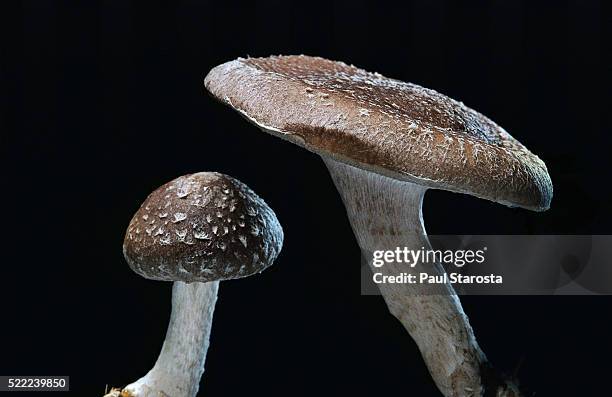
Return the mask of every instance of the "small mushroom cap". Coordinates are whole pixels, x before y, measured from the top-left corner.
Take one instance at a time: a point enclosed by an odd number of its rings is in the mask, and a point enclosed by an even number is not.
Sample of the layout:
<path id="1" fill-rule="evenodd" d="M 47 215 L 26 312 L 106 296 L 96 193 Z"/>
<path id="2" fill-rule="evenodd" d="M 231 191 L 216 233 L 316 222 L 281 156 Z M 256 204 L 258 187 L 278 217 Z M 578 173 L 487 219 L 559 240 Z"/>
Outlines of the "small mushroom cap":
<path id="1" fill-rule="evenodd" d="M 162 186 L 149 195 L 131 220 L 126 233 L 123 246 L 124 255 L 131 269 L 145 278 L 164 281 L 205 282 L 245 277 L 262 271 L 272 264 L 280 252 L 283 240 L 283 230 L 272 209 L 246 185 L 229 176 L 218 173 L 202 172 L 180 177 Z"/>
<path id="2" fill-rule="evenodd" d="M 321 155 L 380 174 L 430 187 L 469 194 L 511 206 L 517 206 L 538 211 L 548 209 L 552 196 L 552 184 L 545 164 L 502 128 L 486 117 L 464 105 L 433 90 L 392 79 L 335 61 L 301 55 L 239 59 L 214 67 L 206 77 L 205 86 L 216 98 L 232 107 L 263 130 Z"/>

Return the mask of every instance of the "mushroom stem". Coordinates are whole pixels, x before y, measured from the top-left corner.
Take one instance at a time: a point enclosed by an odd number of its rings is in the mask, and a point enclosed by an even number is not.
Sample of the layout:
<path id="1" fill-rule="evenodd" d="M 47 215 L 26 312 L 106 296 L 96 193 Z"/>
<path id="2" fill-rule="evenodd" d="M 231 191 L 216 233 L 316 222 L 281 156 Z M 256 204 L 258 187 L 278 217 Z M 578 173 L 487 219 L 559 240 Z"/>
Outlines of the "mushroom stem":
<path id="1" fill-rule="evenodd" d="M 204 371 L 205 360 L 208 347 L 214 309 L 217 297 L 218 287 L 218 281 L 204 283 L 196 282 L 189 284 L 177 281 L 173 283 L 172 304 L 172 311 L 166 337 L 159 356 L 153 368 L 143 377 L 125 388 L 122 395 L 137 397 L 159 396 L 178 397 L 192 397 L 197 394 L 201 377 Z"/>
<path id="2" fill-rule="evenodd" d="M 519 396 L 515 387 L 496 380 L 492 385 L 490 366 L 476 339 L 456 293 L 450 283 L 433 284 L 379 283 L 378 287 L 390 311 L 404 326 L 416 343 L 439 390 L 446 396 Z M 349 220 L 359 245 L 372 270 L 383 275 L 398 275 L 402 273 L 413 273 L 417 275 L 422 272 L 438 276 L 443 275 L 445 271 L 440 264 L 418 263 L 412 268 L 404 263 L 386 263 L 381 267 L 373 267 L 371 258 L 375 250 L 394 250 L 398 247 L 413 250 L 430 249 L 430 244 L 425 231 L 422 215 L 422 202 L 426 188 L 413 183 L 401 181 L 370 172 L 324 157 L 325 162 L 344 203 Z"/>

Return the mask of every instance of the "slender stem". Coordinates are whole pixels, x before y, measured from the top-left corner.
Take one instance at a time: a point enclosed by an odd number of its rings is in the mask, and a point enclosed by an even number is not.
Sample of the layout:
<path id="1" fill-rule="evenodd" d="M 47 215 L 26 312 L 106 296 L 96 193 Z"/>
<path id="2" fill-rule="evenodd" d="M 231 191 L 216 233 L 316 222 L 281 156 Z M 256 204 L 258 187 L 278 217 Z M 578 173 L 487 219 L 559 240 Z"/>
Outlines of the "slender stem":
<path id="1" fill-rule="evenodd" d="M 136 397 L 160 396 L 177 397 L 194 397 L 197 393 L 201 377 L 204 371 L 205 358 L 208 349 L 213 313 L 217 297 L 218 287 L 218 281 L 205 283 L 191 283 L 175 282 L 173 286 L 172 301 L 172 311 L 166 337 L 158 359 L 153 368 L 142 378 L 126 387 L 124 391 L 128 395 Z"/>
<path id="2" fill-rule="evenodd" d="M 390 311 L 404 326 L 419 347 L 425 362 L 437 386 L 445 396 L 482 396 L 485 390 L 485 383 L 489 365 L 485 356 L 479 347 L 467 317 L 453 288 L 449 283 L 437 284 L 404 284 L 380 283 L 379 288 Z M 442 276 L 445 271 L 440 264 L 418 263 L 413 269 L 401 263 L 388 263 L 381 267 L 372 267 L 372 253 L 377 250 L 394 250 L 398 247 L 413 250 L 429 249 L 430 245 L 424 227 L 421 208 L 426 188 L 412 183 L 400 181 L 370 172 L 329 159 L 323 158 L 345 205 L 348 217 L 358 242 L 373 271 L 389 275 L 426 272 L 430 275 Z M 499 394 L 495 396 L 509 396 L 514 394 Z"/>

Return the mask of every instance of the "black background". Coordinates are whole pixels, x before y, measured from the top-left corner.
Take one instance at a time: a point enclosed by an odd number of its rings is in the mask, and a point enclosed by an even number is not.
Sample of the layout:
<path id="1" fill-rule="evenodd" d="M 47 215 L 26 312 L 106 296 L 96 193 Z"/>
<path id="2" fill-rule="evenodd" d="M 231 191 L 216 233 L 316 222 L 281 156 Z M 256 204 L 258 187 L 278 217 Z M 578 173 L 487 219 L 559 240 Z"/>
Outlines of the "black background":
<path id="1" fill-rule="evenodd" d="M 61 2 L 43 1 L 10 2 L 0 8 L 0 121 L 1 201 L 0 375 L 71 375 L 72 395 L 103 395 L 105 384 L 123 385 L 140 377 L 152 366 L 164 337 L 169 311 L 171 284 L 144 280 L 131 272 L 121 256 L 122 235 L 132 215 L 150 191 L 180 174 L 208 170 L 224 172 L 244 181 L 274 208 L 285 230 L 285 246 L 276 266 L 257 277 L 222 283 L 200 395 L 214 396 L 261 395 L 438 395 L 413 342 L 378 297 L 362 297 L 359 292 L 359 253 L 339 197 L 319 157 L 264 133 L 206 95 L 202 82 L 209 68 L 239 56 L 302 53 L 337 59 L 441 91 L 492 117 L 547 163 L 556 191 L 550 212 L 531 213 L 456 194 L 430 190 L 423 207 L 429 233 L 528 233 L 609 234 L 612 219 L 610 173 L 610 21 L 598 1 L 500 1 L 481 3 L 432 0 L 384 4 L 380 2 L 272 2 L 264 4 L 217 1 L 140 2 L 120 1 Z M 483 349 L 498 367 L 511 372 L 522 362 L 518 375 L 524 387 L 538 396 L 599 396 L 609 394 L 611 344 L 610 297 L 547 297 L 464 297 L 463 302 Z"/>

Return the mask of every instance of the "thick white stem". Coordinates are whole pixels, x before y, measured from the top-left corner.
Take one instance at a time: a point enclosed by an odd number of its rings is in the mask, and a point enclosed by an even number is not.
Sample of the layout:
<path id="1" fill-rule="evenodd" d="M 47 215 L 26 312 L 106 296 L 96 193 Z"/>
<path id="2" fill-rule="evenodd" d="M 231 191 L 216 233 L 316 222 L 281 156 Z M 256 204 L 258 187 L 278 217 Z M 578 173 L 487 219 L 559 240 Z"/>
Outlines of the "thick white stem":
<path id="1" fill-rule="evenodd" d="M 385 283 L 378 286 L 390 311 L 404 326 L 419 347 L 425 362 L 437 386 L 445 396 L 484 396 L 488 364 L 485 356 L 479 347 L 467 317 L 451 284 L 397 284 Z M 358 242 L 373 271 L 389 275 L 426 272 L 430 275 L 442 276 L 445 271 L 440 264 L 418 263 L 413 269 L 403 263 L 388 263 L 381 267 L 372 267 L 372 253 L 377 250 L 394 250 L 398 247 L 413 250 L 429 249 L 430 245 L 424 228 L 421 207 L 426 188 L 412 183 L 400 181 L 370 172 L 329 159 L 323 158 L 345 205 L 348 217 Z M 510 395 L 487 389 L 489 395 Z"/>
<path id="2" fill-rule="evenodd" d="M 166 337 L 160 354 L 153 368 L 143 377 L 137 381 L 127 386 L 124 390 L 128 395 L 136 397 L 192 397 L 196 396 L 204 369 L 206 355 L 208 348 L 214 308 L 216 303 L 218 288 L 218 281 L 205 283 L 191 283 L 175 282 L 173 286 L 172 303 L 172 311 Z"/>

